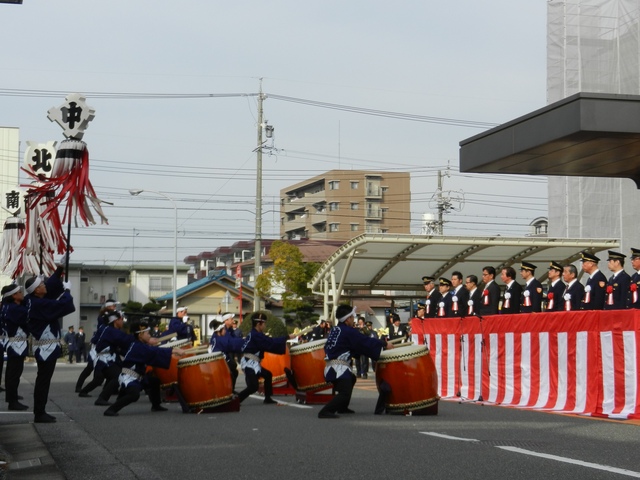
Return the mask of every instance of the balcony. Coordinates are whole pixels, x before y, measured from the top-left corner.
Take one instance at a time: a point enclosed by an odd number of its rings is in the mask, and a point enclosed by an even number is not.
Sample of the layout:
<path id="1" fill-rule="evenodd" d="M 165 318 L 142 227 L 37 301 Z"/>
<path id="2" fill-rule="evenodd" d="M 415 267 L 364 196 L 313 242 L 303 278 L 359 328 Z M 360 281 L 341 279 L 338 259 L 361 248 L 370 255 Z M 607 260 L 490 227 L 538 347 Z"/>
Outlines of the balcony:
<path id="1" fill-rule="evenodd" d="M 382 209 L 378 208 L 367 208 L 365 211 L 365 218 L 366 220 L 375 221 L 382 221 Z"/>
<path id="2" fill-rule="evenodd" d="M 365 197 L 369 199 L 382 199 L 382 189 L 379 185 L 369 184 L 366 187 L 365 193 Z"/>

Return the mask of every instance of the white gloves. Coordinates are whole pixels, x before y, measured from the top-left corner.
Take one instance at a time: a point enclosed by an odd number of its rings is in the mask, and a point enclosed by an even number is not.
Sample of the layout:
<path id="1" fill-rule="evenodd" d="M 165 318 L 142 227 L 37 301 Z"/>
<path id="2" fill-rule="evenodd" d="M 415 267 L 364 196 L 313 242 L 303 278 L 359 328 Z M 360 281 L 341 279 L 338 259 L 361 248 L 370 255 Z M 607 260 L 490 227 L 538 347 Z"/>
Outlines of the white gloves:
<path id="1" fill-rule="evenodd" d="M 71 288 L 71 282 L 63 282 L 63 286 L 64 290 L 70 290 Z"/>
<path id="2" fill-rule="evenodd" d="M 64 254 L 57 263 L 60 266 L 66 266 L 67 259 L 68 259 L 69 254 L 68 252 Z"/>

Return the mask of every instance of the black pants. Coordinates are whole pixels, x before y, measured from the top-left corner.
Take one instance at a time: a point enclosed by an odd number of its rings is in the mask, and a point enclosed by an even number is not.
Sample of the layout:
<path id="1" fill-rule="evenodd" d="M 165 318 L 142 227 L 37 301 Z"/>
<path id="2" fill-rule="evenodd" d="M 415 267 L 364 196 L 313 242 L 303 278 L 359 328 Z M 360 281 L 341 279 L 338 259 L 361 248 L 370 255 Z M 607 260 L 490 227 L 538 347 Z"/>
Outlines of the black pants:
<path id="1" fill-rule="evenodd" d="M 112 406 L 109 407 L 109 410 L 117 412 L 126 406 L 137 401 L 140 397 L 140 393 L 143 387 L 137 381 L 125 387 L 121 388 L 117 399 Z M 161 405 L 160 381 L 157 377 L 151 376 L 147 376 L 144 383 L 145 383 L 144 390 L 146 391 L 153 408 Z"/>
<path id="2" fill-rule="evenodd" d="M 18 402 L 18 389 L 21 375 L 22 375 L 24 367 L 24 357 L 20 356 L 21 357 L 9 357 L 7 361 L 6 372 L 5 371 L 6 402 L 10 404 L 13 403 Z"/>
<path id="3" fill-rule="evenodd" d="M 369 359 L 366 355 L 360 355 L 355 357 L 356 368 L 358 376 L 368 375 L 369 365 Z"/>
<path id="4" fill-rule="evenodd" d="M 272 382 L 272 373 L 268 370 L 262 367 L 260 373 L 256 373 L 252 368 L 245 368 L 245 379 L 247 386 L 245 389 L 238 394 L 240 403 L 250 395 L 258 391 L 259 385 L 259 378 L 264 378 L 264 389 L 265 399 L 270 399 L 273 393 Z"/>
<path id="5" fill-rule="evenodd" d="M 93 369 L 94 365 L 92 361 L 89 361 L 79 376 L 75 388 L 77 392 L 81 390 L 86 379 L 90 376 Z M 103 380 L 103 377 L 100 383 L 101 384 Z M 96 385 L 96 387 L 98 386 L 100 385 Z"/>
<path id="6" fill-rule="evenodd" d="M 227 354 L 226 361 L 229 368 L 232 382 L 232 390 L 235 391 L 235 387 L 238 376 L 237 364 L 233 355 L 234 354 Z"/>
<path id="7" fill-rule="evenodd" d="M 90 392 L 96 388 L 102 385 L 105 379 L 103 372 L 104 368 L 97 371 L 94 367 L 94 372 L 92 380 L 87 385 L 82 388 L 81 393 L 85 394 Z M 81 374 L 81 376 L 85 373 L 86 367 Z M 84 383 L 84 378 L 83 381 Z"/>
<path id="8" fill-rule="evenodd" d="M 84 347 L 81 347 L 81 348 L 75 351 L 76 361 L 78 363 L 80 363 L 82 361 L 86 362 L 87 360 L 86 355 L 86 351 Z"/>
<path id="9" fill-rule="evenodd" d="M 119 386 L 118 378 L 122 368 L 118 365 L 111 365 L 106 368 L 104 368 L 102 372 L 106 381 L 105 385 L 102 390 L 98 398 L 105 401 L 108 401 L 110 397 L 118 392 Z"/>
<path id="10" fill-rule="evenodd" d="M 351 373 L 348 376 L 340 378 L 333 382 L 335 392 L 337 392 L 333 399 L 332 399 L 321 409 L 321 413 L 338 413 L 346 411 L 348 409 L 354 386 L 356 382 L 356 376 Z"/>
<path id="11" fill-rule="evenodd" d="M 2 376 L 4 361 L 4 349 L 2 348 L 0 348 L 0 386 L 2 382 Z M 6 377 L 5 379 L 5 385 L 6 383 Z"/>
<path id="12" fill-rule="evenodd" d="M 56 365 L 56 358 L 50 359 L 45 361 L 37 360 L 37 374 L 34 387 L 34 407 L 33 411 L 36 416 L 46 413 L 46 407 L 51 381 Z"/>

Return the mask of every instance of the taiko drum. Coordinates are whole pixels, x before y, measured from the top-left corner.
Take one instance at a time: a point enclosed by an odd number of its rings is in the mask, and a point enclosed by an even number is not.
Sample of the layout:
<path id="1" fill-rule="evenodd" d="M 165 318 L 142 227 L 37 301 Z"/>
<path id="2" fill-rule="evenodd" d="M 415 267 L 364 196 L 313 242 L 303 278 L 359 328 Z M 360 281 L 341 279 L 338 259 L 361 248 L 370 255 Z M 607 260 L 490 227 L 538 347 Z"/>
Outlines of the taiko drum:
<path id="1" fill-rule="evenodd" d="M 233 394 L 230 372 L 222 352 L 213 352 L 180 359 L 178 363 L 178 386 L 184 400 L 189 407 L 198 408 L 214 407 L 230 402 Z"/>
<path id="2" fill-rule="evenodd" d="M 177 384 L 178 380 L 178 369 L 177 367 L 178 359 L 172 356 L 170 365 L 167 369 L 158 367 L 154 367 L 154 371 L 161 383 L 161 388 L 167 388 Z M 183 339 L 160 345 L 160 348 L 172 348 L 176 347 L 185 349 L 191 347 L 191 341 L 187 339 Z"/>
<path id="3" fill-rule="evenodd" d="M 288 380 L 286 379 L 285 368 L 291 368 L 291 363 L 289 350 L 287 349 L 285 354 L 282 355 L 265 352 L 263 358 L 260 363 L 262 367 L 270 371 L 273 375 L 272 382 L 273 384 Z"/>
<path id="4" fill-rule="evenodd" d="M 329 386 L 324 377 L 325 357 L 324 347 L 326 343 L 326 338 L 290 347 L 290 355 L 291 367 L 297 385 L 297 389 L 301 391 L 307 391 Z"/>
<path id="5" fill-rule="evenodd" d="M 378 385 L 383 381 L 390 385 L 391 391 L 385 405 L 388 413 L 406 413 L 410 412 L 423 413 L 437 413 L 437 403 L 439 399 L 437 392 L 437 373 L 428 349 L 425 345 L 412 345 L 383 351 L 376 365 L 376 381 Z"/>

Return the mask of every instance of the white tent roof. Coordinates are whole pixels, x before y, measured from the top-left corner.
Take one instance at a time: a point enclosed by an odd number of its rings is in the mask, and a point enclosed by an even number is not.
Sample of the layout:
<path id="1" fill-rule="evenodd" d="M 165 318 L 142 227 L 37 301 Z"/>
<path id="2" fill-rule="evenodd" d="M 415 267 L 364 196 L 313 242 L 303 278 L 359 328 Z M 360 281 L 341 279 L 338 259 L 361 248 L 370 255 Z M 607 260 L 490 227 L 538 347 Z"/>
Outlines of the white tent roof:
<path id="1" fill-rule="evenodd" d="M 450 278 L 452 272 L 458 270 L 465 275 L 474 274 L 480 277 L 483 267 L 490 265 L 498 270 L 506 266 L 517 265 L 523 260 L 537 265 L 536 278 L 545 280 L 550 261 L 557 261 L 563 264 L 574 262 L 580 258 L 580 251 L 585 250 L 594 253 L 604 250 L 619 248 L 619 241 L 612 239 L 581 239 L 530 237 L 503 237 L 427 236 L 376 234 L 363 234 L 346 243 L 324 262 L 309 284 L 314 292 L 325 295 L 326 302 L 330 294 L 334 298 L 330 303 L 337 302 L 342 290 L 389 290 L 414 292 L 423 290 L 421 277 L 425 275 Z"/>

